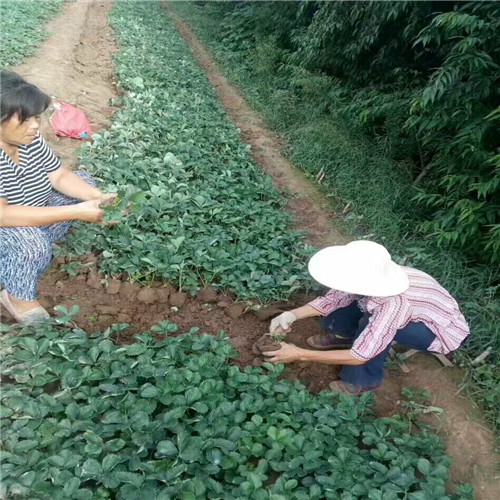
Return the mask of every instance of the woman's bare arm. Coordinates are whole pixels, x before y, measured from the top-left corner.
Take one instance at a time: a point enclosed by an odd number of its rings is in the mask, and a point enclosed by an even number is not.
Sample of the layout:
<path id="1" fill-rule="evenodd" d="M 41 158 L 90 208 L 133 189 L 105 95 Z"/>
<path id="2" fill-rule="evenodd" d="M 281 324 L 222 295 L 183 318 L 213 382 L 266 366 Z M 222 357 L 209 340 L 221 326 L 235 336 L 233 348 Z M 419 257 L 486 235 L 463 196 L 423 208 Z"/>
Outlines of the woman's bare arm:
<path id="1" fill-rule="evenodd" d="M 74 220 L 82 220 L 88 222 L 100 222 L 102 219 L 103 211 L 99 207 L 100 200 L 93 200 L 73 205 L 50 207 L 37 207 L 17 205 L 9 205 L 6 199 L 0 199 L 0 227 L 31 226 L 42 226 L 58 222 Z"/>
<path id="2" fill-rule="evenodd" d="M 70 197 L 85 201 L 97 199 L 101 199 L 104 195 L 99 189 L 89 185 L 83 180 L 68 169 L 64 167 L 61 167 L 55 171 L 48 174 L 48 176 L 53 188 L 61 193 Z"/>
<path id="3" fill-rule="evenodd" d="M 289 311 L 291 312 L 295 315 L 297 319 L 301 319 L 310 317 L 319 316 L 320 314 L 317 310 L 308 304 L 305 305 L 300 307 L 296 309 Z"/>

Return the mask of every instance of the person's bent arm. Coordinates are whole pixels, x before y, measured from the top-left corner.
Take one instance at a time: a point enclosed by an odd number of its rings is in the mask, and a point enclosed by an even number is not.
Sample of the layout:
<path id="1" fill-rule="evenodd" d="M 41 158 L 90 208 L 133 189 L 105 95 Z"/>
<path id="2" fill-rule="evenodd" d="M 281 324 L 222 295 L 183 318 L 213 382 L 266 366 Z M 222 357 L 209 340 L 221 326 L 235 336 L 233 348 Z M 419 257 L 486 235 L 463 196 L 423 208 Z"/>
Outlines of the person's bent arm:
<path id="1" fill-rule="evenodd" d="M 67 196 L 81 200 L 86 201 L 98 199 L 103 199 L 106 195 L 98 189 L 88 184 L 83 180 L 68 169 L 64 167 L 61 167 L 53 172 L 48 173 L 48 176 L 53 188 L 59 192 Z"/>
<path id="2" fill-rule="evenodd" d="M 100 200 L 93 200 L 73 205 L 52 207 L 37 207 L 17 205 L 8 205 L 6 199 L 0 199 L 0 227 L 33 226 L 42 226 L 58 222 L 74 220 L 81 220 L 87 222 L 98 222 L 102 221 L 103 211 L 99 207 Z"/>
<path id="3" fill-rule="evenodd" d="M 318 311 L 308 304 L 307 304 L 296 309 L 290 311 L 286 311 L 282 313 L 278 316 L 273 319 L 270 324 L 270 333 L 277 335 L 285 335 L 290 329 L 292 324 L 297 320 L 309 317 L 321 315 Z"/>
<path id="4" fill-rule="evenodd" d="M 337 365 L 363 365 L 365 362 L 353 356 L 350 350 L 335 350 L 319 352 L 300 348 L 296 346 L 282 342 L 281 349 L 274 351 L 267 351 L 262 354 L 272 363 L 287 363 L 300 361 L 303 362 L 314 362 Z"/>
<path id="5" fill-rule="evenodd" d="M 353 356 L 349 349 L 325 351 L 314 351 L 305 349 L 301 349 L 302 352 L 299 358 L 299 361 L 316 362 L 327 364 L 340 365 L 360 365 L 365 364 L 365 362 Z"/>
<path id="6" fill-rule="evenodd" d="M 300 307 L 296 309 L 289 311 L 294 314 L 297 319 L 302 319 L 310 317 L 320 316 L 320 312 L 308 304 L 305 305 Z"/>

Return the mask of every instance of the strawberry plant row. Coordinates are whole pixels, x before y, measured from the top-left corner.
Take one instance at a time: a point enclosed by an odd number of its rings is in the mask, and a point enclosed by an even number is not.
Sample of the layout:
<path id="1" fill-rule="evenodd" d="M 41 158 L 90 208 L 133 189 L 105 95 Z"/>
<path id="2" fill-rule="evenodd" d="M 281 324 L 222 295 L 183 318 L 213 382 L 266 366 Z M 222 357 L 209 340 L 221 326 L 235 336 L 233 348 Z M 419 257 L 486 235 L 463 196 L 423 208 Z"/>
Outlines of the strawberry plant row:
<path id="1" fill-rule="evenodd" d="M 402 418 L 375 418 L 370 408 L 371 393 L 358 398 L 326 392 L 313 396 L 299 383 L 278 379 L 283 367 L 266 364 L 265 368 L 247 367 L 244 371 L 228 362 L 236 354 L 222 331 L 217 338 L 196 333 L 197 328 L 178 336 L 167 336 L 177 330 L 177 326 L 164 321 L 151 330 L 164 338 L 158 341 L 148 332 L 136 336 L 137 343 L 117 346 L 110 337 L 125 326 L 117 325 L 103 333 L 89 335 L 76 327 L 48 324 L 35 331 L 27 328 L 2 335 L 2 342 L 1 447 L 2 498 L 40 500 L 93 499 L 142 500 L 251 499 L 260 500 L 358 500 L 447 500 L 472 498 L 469 486 L 459 486 L 455 495 L 445 491 L 449 462 L 439 438 L 425 433 L 411 433 Z M 64 311 L 60 323 L 70 319 L 74 311 Z"/>
<path id="2" fill-rule="evenodd" d="M 186 291 L 209 285 L 232 290 L 240 298 L 258 298 L 263 301 L 286 297 L 306 281 L 305 260 L 312 249 L 305 244 L 301 234 L 290 229 L 291 217 L 284 211 L 285 199 L 273 186 L 270 178 L 261 172 L 251 157 L 249 147 L 241 141 L 238 130 L 226 115 L 206 77 L 166 14 L 156 2 L 116 2 L 110 17 L 118 43 L 118 53 L 115 58 L 117 78 L 125 93 L 110 130 L 94 135 L 93 142 L 81 150 L 82 162 L 90 172 L 109 186 L 131 187 L 144 193 L 125 220 L 113 227 L 84 225 L 66 240 L 73 253 L 85 253 L 93 249 L 101 252 L 100 268 L 107 275 L 125 273 L 136 281 L 167 279 Z"/>
<path id="3" fill-rule="evenodd" d="M 53 0 L 35 1 L 31 0 L 15 1 L 6 1 L 2 0 L 0 3 L 0 16 L 2 27 L 2 31 L 0 53 L 0 68 L 21 63 L 27 57 L 34 55 L 36 47 L 42 39 L 46 37 L 45 21 L 56 14 L 61 10 L 63 4 L 63 0 Z"/>

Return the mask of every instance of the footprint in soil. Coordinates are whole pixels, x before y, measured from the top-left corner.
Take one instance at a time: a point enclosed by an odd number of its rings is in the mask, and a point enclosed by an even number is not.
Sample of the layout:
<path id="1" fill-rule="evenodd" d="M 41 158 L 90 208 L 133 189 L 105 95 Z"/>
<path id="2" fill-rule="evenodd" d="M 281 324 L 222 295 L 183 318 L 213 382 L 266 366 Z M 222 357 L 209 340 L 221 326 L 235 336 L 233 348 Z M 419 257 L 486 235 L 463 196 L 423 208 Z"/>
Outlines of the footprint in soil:
<path id="1" fill-rule="evenodd" d="M 252 346 L 252 352 L 257 355 L 261 355 L 263 352 L 267 352 L 279 350 L 281 347 L 281 342 L 275 339 L 269 334 L 263 334 Z"/>

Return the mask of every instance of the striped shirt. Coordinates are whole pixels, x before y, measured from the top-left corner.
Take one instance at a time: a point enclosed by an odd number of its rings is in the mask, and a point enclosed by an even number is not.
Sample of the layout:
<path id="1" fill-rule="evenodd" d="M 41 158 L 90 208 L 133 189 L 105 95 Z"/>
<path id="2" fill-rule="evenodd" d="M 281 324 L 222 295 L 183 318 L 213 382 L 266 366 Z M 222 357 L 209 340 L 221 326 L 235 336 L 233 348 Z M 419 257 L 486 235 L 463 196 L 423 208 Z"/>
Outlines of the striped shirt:
<path id="1" fill-rule="evenodd" d="M 8 205 L 45 206 L 52 189 L 48 174 L 60 168 L 61 164 L 39 133 L 30 145 L 19 145 L 19 166 L 14 162 L 4 150 L 0 148 L 0 198 L 6 198 Z"/>
<path id="2" fill-rule="evenodd" d="M 434 333 L 436 337 L 427 350 L 445 354 L 457 349 L 469 334 L 469 328 L 455 300 L 436 280 L 424 272 L 408 267 L 401 267 L 408 275 L 410 288 L 401 294 L 390 297 L 366 297 L 333 290 L 323 297 L 319 297 L 309 304 L 324 317 L 339 308 L 345 307 L 357 301 L 362 312 L 370 314 L 369 323 L 354 343 L 350 351 L 353 357 L 363 361 L 367 361 L 373 358 L 383 351 L 394 338 L 397 331 L 412 322 L 422 322 Z"/>

